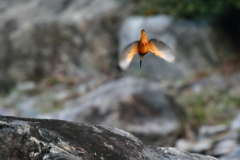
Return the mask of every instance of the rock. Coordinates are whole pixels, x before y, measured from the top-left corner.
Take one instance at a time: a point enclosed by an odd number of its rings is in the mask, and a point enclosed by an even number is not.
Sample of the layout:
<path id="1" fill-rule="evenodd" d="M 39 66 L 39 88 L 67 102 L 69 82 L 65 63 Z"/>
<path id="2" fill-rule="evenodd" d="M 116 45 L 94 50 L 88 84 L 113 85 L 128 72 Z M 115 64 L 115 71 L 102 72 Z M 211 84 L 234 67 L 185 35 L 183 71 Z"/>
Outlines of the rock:
<path id="1" fill-rule="evenodd" d="M 215 73 L 208 74 L 203 77 L 197 78 L 196 80 L 192 80 L 192 81 L 181 85 L 181 84 L 175 87 L 179 89 L 177 90 L 180 92 L 185 90 L 189 90 L 194 94 L 198 94 L 202 92 L 206 92 L 206 88 L 207 89 L 210 91 L 218 91 L 225 92 L 229 93 L 230 96 L 235 98 L 239 98 L 239 94 L 240 90 L 238 86 L 240 85 L 239 77 L 239 73 L 235 73 L 230 76 L 231 77 L 226 77 L 226 76 L 218 72 L 213 72 Z"/>
<path id="2" fill-rule="evenodd" d="M 213 73 L 208 76 L 183 85 L 181 86 L 179 86 L 179 92 L 186 90 L 190 90 L 193 94 L 200 94 L 206 92 L 206 90 L 214 92 L 218 91 L 222 91 L 224 92 L 228 91 L 231 85 L 226 78 L 222 75 L 218 73 Z"/>
<path id="3" fill-rule="evenodd" d="M 220 160 L 240 160 L 240 147 L 237 147 L 237 148 L 233 150 L 230 154 L 220 157 Z"/>
<path id="4" fill-rule="evenodd" d="M 19 92 L 30 91 L 36 89 L 36 84 L 34 82 L 28 81 L 29 82 L 25 82 L 17 84 L 16 90 L 21 91 Z"/>
<path id="5" fill-rule="evenodd" d="M 47 76 L 75 76 L 88 79 L 103 73 L 108 73 L 113 70 L 117 70 L 117 62 L 113 68 L 114 59 L 113 61 L 108 57 L 116 55 L 115 61 L 117 61 L 117 44 L 115 38 L 111 33 L 116 30 L 115 24 L 108 22 L 112 21 L 109 17 L 114 9 L 121 7 L 123 3 L 115 0 L 104 0 L 100 2 L 97 0 L 90 1 L 86 0 L 79 1 L 69 0 L 61 0 L 56 2 L 45 0 L 39 0 L 33 1 L 25 0 L 8 2 L 8 0 L 2 0 L 0 6 L 7 6 L 1 11 L 0 20 L 0 43 L 0 90 L 4 90 L 7 86 L 25 81 L 38 81 Z M 108 21 L 107 25 L 104 21 Z M 108 30 L 109 27 L 113 30 Z"/>
<path id="6" fill-rule="evenodd" d="M 239 98 L 240 96 L 240 87 L 239 86 L 235 86 L 232 88 L 231 89 L 229 92 L 229 95 L 235 98 Z"/>
<path id="7" fill-rule="evenodd" d="M 175 146 L 177 148 L 181 150 L 186 151 L 190 150 L 191 147 L 192 149 L 193 143 L 193 142 L 189 140 L 181 138 L 177 140 Z"/>
<path id="8" fill-rule="evenodd" d="M 229 131 L 218 134 L 217 134 L 209 139 L 212 140 L 212 146 L 210 151 L 209 149 L 206 153 L 210 155 L 216 156 L 218 157 L 226 155 L 230 153 L 235 149 L 236 149 L 238 144 L 238 140 L 240 136 L 238 132 L 239 131 L 233 130 L 229 130 Z"/>
<path id="9" fill-rule="evenodd" d="M 149 39 L 154 38 L 161 40 L 171 47 L 177 58 L 174 64 L 168 64 L 168 63 L 158 59 L 152 54 L 147 55 L 143 62 L 143 67 L 139 70 L 139 60 L 138 56 L 135 56 L 129 70 L 126 75 L 133 74 L 155 78 L 162 78 L 160 79 L 169 78 L 179 78 L 193 73 L 198 70 L 211 68 L 218 61 L 215 52 L 211 38 L 212 31 L 209 23 L 200 23 L 184 20 L 175 20 L 169 16 L 161 15 L 157 16 L 153 16 L 145 17 L 135 16 L 127 18 L 123 23 L 121 29 L 119 33 L 119 52 L 129 43 L 136 40 L 139 40 L 140 34 L 141 29 L 145 29 L 147 33 Z"/>
<path id="10" fill-rule="evenodd" d="M 165 90 L 160 84 L 147 79 L 129 77 L 107 83 L 94 90 L 87 95 L 80 98 L 75 101 L 72 101 L 68 108 L 56 113 L 50 114 L 44 114 L 37 116 L 40 118 L 50 118 L 66 120 L 90 124 L 94 124 L 115 127 L 125 130 L 140 138 L 144 143 L 164 146 L 173 144 L 182 129 L 182 122 L 185 117 L 182 108 L 178 106 L 170 96 L 166 95 Z"/>
<path id="11" fill-rule="evenodd" d="M 213 145 L 214 141 L 215 140 L 209 139 L 201 139 L 197 141 L 192 141 L 185 139 L 178 139 L 176 142 L 176 148 L 181 149 L 179 150 L 187 151 L 195 153 L 205 153 L 211 149 Z"/>
<path id="12" fill-rule="evenodd" d="M 230 80 L 229 80 L 232 86 L 239 86 L 240 82 L 240 72 L 236 72 L 235 74 L 234 72 L 230 78 Z"/>
<path id="13" fill-rule="evenodd" d="M 205 139 L 207 140 L 202 140 L 195 143 L 191 147 L 189 150 L 192 152 L 197 153 L 203 153 L 211 149 L 213 142 L 211 139 Z"/>
<path id="14" fill-rule="evenodd" d="M 240 112 L 231 123 L 230 127 L 231 127 L 232 130 L 239 130 L 240 128 Z"/>
<path id="15" fill-rule="evenodd" d="M 218 157 L 229 154 L 232 151 L 237 148 L 239 136 L 240 136 L 237 129 L 230 129 L 232 128 L 225 125 L 217 125 L 215 126 L 202 126 L 199 130 L 197 136 L 197 138 L 191 141 L 186 139 L 181 139 L 177 140 L 176 145 L 177 148 L 186 151 L 197 153 L 202 153 Z"/>
<path id="16" fill-rule="evenodd" d="M 228 139 L 226 140 L 220 141 L 220 142 L 216 144 L 216 146 L 212 152 L 212 154 L 210 155 L 219 156 L 217 157 L 224 155 L 226 155 L 230 153 L 235 149 L 237 148 L 237 144 L 236 139 Z"/>
<path id="17" fill-rule="evenodd" d="M 220 125 L 222 124 L 218 125 L 204 126 L 200 127 L 198 134 L 198 138 L 201 139 L 210 137 L 221 133 L 228 130 L 228 126 L 224 125 Z"/>
<path id="18" fill-rule="evenodd" d="M 211 86 L 212 89 L 220 90 L 225 91 L 228 89 L 229 89 L 230 85 L 227 81 L 225 77 L 222 75 L 217 73 L 213 73 L 215 74 L 212 74 L 209 76 L 205 78 L 204 78 L 197 82 L 198 83 L 205 87 L 207 87 Z"/>
<path id="19" fill-rule="evenodd" d="M 76 84 L 71 82 L 72 81 L 70 78 L 70 83 L 68 79 L 58 82 L 54 79 L 49 81 L 54 81 L 52 82 L 48 82 L 48 80 L 42 82 L 38 84 L 31 82 L 25 82 L 17 84 L 16 88 L 14 88 L 8 96 L 0 98 L 0 111 L 1 115 L 8 115 L 24 117 L 29 118 L 35 117 L 39 114 L 42 114 L 55 112 L 65 108 L 72 107 L 71 102 L 75 99 L 84 95 L 100 86 L 105 80 L 100 78 L 91 80 L 87 82 L 81 83 L 77 82 Z M 48 83 L 56 83 L 53 85 L 49 85 Z"/>
<path id="20" fill-rule="evenodd" d="M 74 90 L 70 90 L 66 85 L 62 84 L 58 84 L 45 90 L 44 92 L 41 92 L 35 88 L 36 89 L 35 93 L 31 93 L 31 90 L 27 90 L 29 89 L 28 87 L 30 86 L 24 87 L 23 86 L 21 90 L 18 86 L 16 90 L 14 90 L 5 100 L 4 98 L 3 105 L 7 108 L 14 107 L 14 109 L 19 113 L 16 115 L 23 117 L 36 117 L 38 114 L 43 113 L 59 110 L 63 108 L 63 103 L 65 99 L 71 96 L 71 94 L 75 93 L 75 91 Z"/>
<path id="21" fill-rule="evenodd" d="M 6 116 L 7 115 L 8 116 L 13 115 L 11 116 L 16 116 L 17 115 L 16 110 L 12 109 L 14 108 L 6 107 L 4 104 L 4 98 L 0 96 L 0 115 L 2 115 Z"/>
<path id="22" fill-rule="evenodd" d="M 138 139 L 129 133 L 121 130 L 108 127 L 96 126 L 69 122 L 57 120 L 25 119 L 27 118 L 8 117 L 0 116 L 0 143 L 6 145 L 0 145 L 0 159 L 23 159 L 28 160 L 32 159 L 36 160 L 45 159 L 52 160 L 56 159 L 77 160 L 91 160 L 95 159 L 114 160 L 148 160 L 152 159 L 157 160 L 200 160 L 218 160 L 215 158 L 208 156 L 184 152 L 174 148 L 166 148 L 146 146 Z"/>

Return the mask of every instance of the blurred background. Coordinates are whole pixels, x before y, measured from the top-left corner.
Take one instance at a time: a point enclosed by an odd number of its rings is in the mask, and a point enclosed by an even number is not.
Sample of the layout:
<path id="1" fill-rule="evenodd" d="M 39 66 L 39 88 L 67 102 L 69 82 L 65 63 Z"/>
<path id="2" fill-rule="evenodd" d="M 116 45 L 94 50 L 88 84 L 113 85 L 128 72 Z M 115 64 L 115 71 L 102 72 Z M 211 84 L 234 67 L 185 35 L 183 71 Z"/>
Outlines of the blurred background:
<path id="1" fill-rule="evenodd" d="M 150 0 L 146 1 L 134 0 L 28 0 L 0 0 L 0 115 L 39 118 L 61 119 L 83 123 L 109 126 L 119 128 L 131 133 L 139 138 L 146 144 L 163 147 L 167 146 L 176 147 L 182 150 L 215 156 L 223 160 L 235 160 L 240 157 L 240 24 L 240 0 L 213 0 L 209 1 L 191 0 Z M 169 64 L 151 54 L 145 56 L 141 70 L 139 66 L 139 59 L 136 55 L 127 71 L 122 71 L 118 66 L 118 56 L 126 45 L 135 40 L 139 40 L 141 29 L 145 29 L 149 38 L 156 38 L 168 44 L 176 55 L 176 60 L 174 64 Z"/>

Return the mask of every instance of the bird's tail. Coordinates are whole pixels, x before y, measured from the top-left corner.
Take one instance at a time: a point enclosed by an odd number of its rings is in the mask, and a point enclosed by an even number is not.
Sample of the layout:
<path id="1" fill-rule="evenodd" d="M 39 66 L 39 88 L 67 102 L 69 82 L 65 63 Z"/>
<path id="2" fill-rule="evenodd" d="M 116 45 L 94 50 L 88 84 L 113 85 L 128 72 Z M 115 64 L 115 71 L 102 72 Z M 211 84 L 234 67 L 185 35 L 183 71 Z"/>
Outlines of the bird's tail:
<path id="1" fill-rule="evenodd" d="M 144 56 L 145 55 L 140 55 L 139 53 L 140 63 L 140 69 L 142 64 L 142 60 Z"/>

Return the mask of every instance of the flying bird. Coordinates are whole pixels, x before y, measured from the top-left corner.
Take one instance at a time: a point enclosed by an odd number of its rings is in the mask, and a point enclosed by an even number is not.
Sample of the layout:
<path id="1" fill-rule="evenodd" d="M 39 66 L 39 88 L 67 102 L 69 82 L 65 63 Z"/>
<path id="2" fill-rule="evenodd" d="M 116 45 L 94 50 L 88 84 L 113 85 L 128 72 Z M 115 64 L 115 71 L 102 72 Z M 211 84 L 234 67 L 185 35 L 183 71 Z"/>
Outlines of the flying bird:
<path id="1" fill-rule="evenodd" d="M 168 46 L 164 43 L 161 41 L 153 38 L 148 41 L 147 35 L 144 29 L 142 30 L 141 31 L 141 36 L 139 41 L 135 41 L 126 46 L 122 52 L 120 56 L 119 62 L 119 66 L 124 70 L 126 70 L 130 64 L 135 54 L 137 53 L 139 54 L 140 62 L 140 68 L 141 68 L 143 57 L 149 52 L 153 53 L 154 54 L 158 57 L 163 59 L 169 62 L 173 62 L 175 58 L 169 46 Z"/>

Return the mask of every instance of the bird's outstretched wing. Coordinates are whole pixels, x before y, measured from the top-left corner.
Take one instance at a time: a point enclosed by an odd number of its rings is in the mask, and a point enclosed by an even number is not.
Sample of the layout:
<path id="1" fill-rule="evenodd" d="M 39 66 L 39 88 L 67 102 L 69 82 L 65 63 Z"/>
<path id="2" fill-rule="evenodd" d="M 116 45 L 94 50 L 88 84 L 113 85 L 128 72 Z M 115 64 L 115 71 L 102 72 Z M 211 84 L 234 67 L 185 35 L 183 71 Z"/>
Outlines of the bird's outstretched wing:
<path id="1" fill-rule="evenodd" d="M 155 39 L 150 39 L 149 42 L 149 51 L 153 53 L 157 56 L 164 59 L 165 60 L 169 62 L 173 62 L 175 58 L 175 57 L 172 51 L 169 46 L 166 45 L 166 44 L 159 40 Z"/>
<path id="2" fill-rule="evenodd" d="M 127 46 L 126 46 L 120 56 L 119 61 L 119 65 L 123 70 L 127 69 L 131 62 L 134 56 L 138 51 L 138 45 L 139 41 L 135 41 L 131 43 Z"/>

